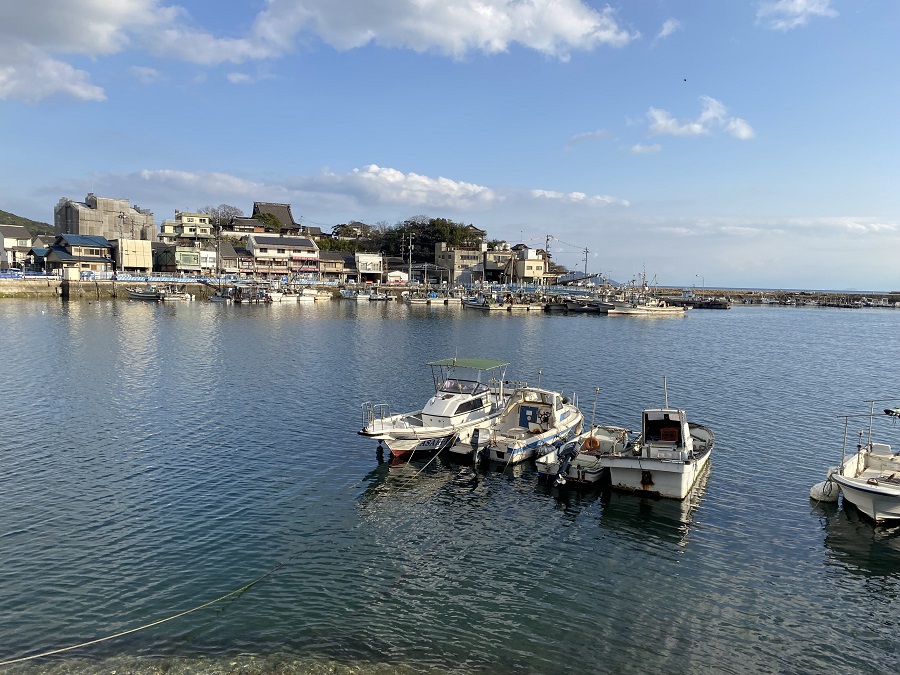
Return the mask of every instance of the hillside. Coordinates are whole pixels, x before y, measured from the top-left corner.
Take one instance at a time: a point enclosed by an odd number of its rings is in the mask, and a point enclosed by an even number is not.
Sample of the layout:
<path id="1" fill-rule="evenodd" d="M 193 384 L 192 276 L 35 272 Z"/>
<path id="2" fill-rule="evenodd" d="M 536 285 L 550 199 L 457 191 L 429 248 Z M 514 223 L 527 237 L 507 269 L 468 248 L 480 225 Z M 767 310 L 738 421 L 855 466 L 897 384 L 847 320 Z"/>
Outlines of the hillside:
<path id="1" fill-rule="evenodd" d="M 1 210 L 0 211 L 0 225 L 15 225 L 24 226 L 29 232 L 33 236 L 48 234 L 54 234 L 54 229 L 53 225 L 43 222 L 35 221 Z"/>

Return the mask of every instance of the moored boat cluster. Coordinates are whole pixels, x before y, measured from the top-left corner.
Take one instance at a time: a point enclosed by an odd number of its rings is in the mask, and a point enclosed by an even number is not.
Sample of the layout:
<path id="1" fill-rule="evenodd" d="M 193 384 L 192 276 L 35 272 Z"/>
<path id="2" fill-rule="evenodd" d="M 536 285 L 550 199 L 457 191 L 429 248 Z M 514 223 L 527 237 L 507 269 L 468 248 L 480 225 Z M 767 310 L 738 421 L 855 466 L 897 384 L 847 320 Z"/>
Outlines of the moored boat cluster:
<path id="1" fill-rule="evenodd" d="M 444 452 L 458 461 L 480 465 L 486 463 L 510 465 L 533 461 L 539 475 L 559 486 L 569 484 L 586 485 L 605 484 L 612 488 L 684 500 L 706 467 L 716 439 L 709 427 L 687 421 L 685 411 L 668 405 L 643 411 L 639 433 L 617 426 L 591 425 L 587 430 L 576 396 L 568 397 L 558 391 L 521 382 L 511 382 L 505 379 L 506 362 L 493 359 L 454 358 L 430 362 L 436 392 L 419 411 L 392 415 L 388 404 L 363 403 L 360 435 L 378 440 L 380 450 L 385 446 L 396 459 Z"/>

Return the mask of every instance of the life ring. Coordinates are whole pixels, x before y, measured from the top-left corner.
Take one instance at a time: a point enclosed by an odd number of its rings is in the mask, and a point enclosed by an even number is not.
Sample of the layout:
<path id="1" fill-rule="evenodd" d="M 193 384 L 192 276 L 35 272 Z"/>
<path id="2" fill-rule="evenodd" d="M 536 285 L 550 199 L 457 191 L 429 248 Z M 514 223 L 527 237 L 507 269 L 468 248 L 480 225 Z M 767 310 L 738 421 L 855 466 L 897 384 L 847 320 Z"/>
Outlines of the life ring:
<path id="1" fill-rule="evenodd" d="M 594 436 L 590 436 L 584 443 L 584 447 L 588 450 L 596 450 L 600 444 L 598 439 Z"/>

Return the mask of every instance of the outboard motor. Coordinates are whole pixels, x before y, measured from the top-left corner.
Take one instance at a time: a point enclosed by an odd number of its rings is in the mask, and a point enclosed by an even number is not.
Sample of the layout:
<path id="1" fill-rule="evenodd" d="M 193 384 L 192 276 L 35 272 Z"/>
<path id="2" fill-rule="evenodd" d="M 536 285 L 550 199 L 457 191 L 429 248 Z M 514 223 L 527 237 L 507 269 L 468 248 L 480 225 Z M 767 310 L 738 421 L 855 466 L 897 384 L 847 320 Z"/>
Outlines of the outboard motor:
<path id="1" fill-rule="evenodd" d="M 477 467 L 487 460 L 489 456 L 487 449 L 490 442 L 490 430 L 486 428 L 476 427 L 472 432 L 470 443 L 473 449 L 472 454 L 472 458 L 473 466 Z"/>
<path id="2" fill-rule="evenodd" d="M 567 481 L 566 477 L 571 463 L 579 453 L 579 445 L 578 441 L 571 441 L 562 446 L 558 453 L 558 458 L 560 462 L 555 485 L 560 486 L 565 485 Z"/>

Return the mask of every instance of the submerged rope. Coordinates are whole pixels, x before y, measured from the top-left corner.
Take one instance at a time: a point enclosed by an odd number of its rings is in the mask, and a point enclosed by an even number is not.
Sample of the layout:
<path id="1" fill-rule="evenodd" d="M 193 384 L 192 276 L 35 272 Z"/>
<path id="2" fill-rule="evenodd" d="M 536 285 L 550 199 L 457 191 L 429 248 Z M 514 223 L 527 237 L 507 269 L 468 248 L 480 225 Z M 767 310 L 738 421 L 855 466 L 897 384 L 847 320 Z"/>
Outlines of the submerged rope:
<path id="1" fill-rule="evenodd" d="M 285 565 L 287 563 L 279 562 L 277 565 L 261 576 L 239 588 L 208 602 L 165 618 L 140 626 L 122 631 L 117 633 L 78 644 L 56 649 L 41 653 L 17 658 L 0 662 L 1 667 L 58 654 L 93 645 L 114 639 L 143 630 L 160 625 L 208 607 L 228 598 L 242 593 L 263 580 Z"/>

